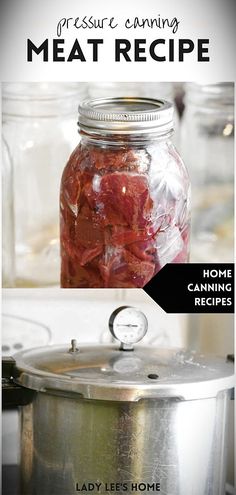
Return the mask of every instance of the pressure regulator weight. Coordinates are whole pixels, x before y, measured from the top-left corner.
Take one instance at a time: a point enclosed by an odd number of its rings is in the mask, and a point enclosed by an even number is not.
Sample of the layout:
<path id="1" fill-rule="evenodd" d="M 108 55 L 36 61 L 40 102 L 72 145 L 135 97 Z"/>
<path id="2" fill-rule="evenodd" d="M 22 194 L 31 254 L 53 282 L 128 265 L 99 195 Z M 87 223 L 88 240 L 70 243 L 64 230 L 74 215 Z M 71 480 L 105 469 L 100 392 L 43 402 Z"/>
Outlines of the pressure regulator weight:
<path id="1" fill-rule="evenodd" d="M 141 340 L 146 334 L 148 327 L 148 322 L 146 316 L 141 311 L 136 308 L 128 306 L 123 306 L 116 309 L 111 315 L 109 321 L 109 328 L 113 337 L 114 337 L 121 342 L 121 350 L 133 350 L 133 345 Z"/>

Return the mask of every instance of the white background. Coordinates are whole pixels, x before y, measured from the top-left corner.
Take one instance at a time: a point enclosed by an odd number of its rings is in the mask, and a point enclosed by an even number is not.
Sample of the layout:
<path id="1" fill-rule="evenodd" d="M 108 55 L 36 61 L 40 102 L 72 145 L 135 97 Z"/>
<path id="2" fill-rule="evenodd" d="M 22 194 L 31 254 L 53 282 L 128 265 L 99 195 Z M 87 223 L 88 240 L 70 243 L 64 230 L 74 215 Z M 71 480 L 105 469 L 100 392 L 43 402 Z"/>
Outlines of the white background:
<path id="1" fill-rule="evenodd" d="M 99 81 L 126 81 L 130 80 L 141 81 L 201 81 L 231 81 L 235 79 L 234 51 L 236 44 L 235 20 L 236 4 L 235 0 L 144 0 L 122 0 L 100 1 L 90 0 L 83 1 L 75 0 L 2 0 L 0 10 L 0 36 L 1 80 L 34 81 L 38 80 L 85 81 L 90 80 Z M 150 58 L 145 62 L 114 62 L 114 38 L 128 38 L 131 42 L 135 38 L 146 38 L 150 42 L 158 38 L 191 38 L 194 42 L 198 38 L 210 38 L 210 62 L 197 62 L 195 52 L 186 57 L 186 62 L 156 62 Z M 115 17 L 120 26 L 114 30 L 107 28 L 100 30 L 71 28 L 61 36 L 65 39 L 65 53 L 69 53 L 74 41 L 77 36 L 81 46 L 89 60 L 85 62 L 42 62 L 39 54 L 32 63 L 26 61 L 26 41 L 28 37 L 38 46 L 47 38 L 57 38 L 56 30 L 58 21 L 62 18 L 75 17 L 83 18 L 85 15 L 97 18 L 108 17 Z M 177 17 L 180 22 L 178 32 L 173 35 L 170 29 L 126 29 L 122 27 L 126 18 L 143 18 L 159 16 L 166 18 Z M 105 39 L 98 63 L 91 62 L 91 46 L 87 45 L 87 40 L 96 37 Z M 50 42 L 49 57 L 52 58 L 52 46 Z"/>

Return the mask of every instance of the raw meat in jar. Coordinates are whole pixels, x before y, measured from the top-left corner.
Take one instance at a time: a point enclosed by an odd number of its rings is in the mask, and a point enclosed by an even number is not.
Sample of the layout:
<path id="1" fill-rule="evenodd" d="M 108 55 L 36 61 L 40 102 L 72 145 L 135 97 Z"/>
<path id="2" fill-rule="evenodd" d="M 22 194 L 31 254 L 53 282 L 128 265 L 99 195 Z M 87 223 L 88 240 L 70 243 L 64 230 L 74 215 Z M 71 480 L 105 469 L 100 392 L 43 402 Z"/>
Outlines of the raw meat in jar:
<path id="1" fill-rule="evenodd" d="M 165 192 L 165 180 L 159 178 L 159 191 L 151 176 L 156 174 L 152 154 L 145 148 L 136 148 L 129 145 L 117 147 L 100 147 L 89 144 L 80 144 L 71 156 L 62 176 L 60 205 L 61 209 L 61 287 L 74 287 L 95 288 L 99 287 L 128 288 L 142 287 L 168 262 L 186 262 L 188 257 L 188 212 L 183 210 L 187 200 L 184 187 L 180 186 L 181 192 L 177 194 L 171 190 Z M 177 191 L 177 182 L 184 179 L 180 176 L 175 179 L 174 189 Z"/>

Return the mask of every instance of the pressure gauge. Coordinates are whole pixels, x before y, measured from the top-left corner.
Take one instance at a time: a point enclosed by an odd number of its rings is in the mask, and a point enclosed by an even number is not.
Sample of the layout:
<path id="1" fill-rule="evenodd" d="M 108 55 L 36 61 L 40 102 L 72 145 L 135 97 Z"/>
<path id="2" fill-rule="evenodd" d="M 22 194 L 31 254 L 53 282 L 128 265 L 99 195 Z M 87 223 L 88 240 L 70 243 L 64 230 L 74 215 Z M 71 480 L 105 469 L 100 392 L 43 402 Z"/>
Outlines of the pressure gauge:
<path id="1" fill-rule="evenodd" d="M 113 336 L 121 342 L 121 349 L 126 350 L 132 350 L 134 344 L 140 341 L 145 335 L 147 331 L 148 327 L 148 322 L 146 316 L 141 311 L 136 308 L 128 306 L 123 306 L 116 309 L 111 315 L 109 321 L 109 328 Z"/>

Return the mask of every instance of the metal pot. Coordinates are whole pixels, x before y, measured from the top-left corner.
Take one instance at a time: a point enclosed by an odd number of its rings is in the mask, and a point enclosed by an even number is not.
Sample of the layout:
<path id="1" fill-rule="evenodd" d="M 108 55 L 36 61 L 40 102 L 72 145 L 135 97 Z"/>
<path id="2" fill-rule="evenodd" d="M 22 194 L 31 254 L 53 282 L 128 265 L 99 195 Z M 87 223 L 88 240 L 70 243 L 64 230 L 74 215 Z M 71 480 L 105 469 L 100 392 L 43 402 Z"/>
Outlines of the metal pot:
<path id="1" fill-rule="evenodd" d="M 7 372 L 10 377 L 10 395 L 12 387 L 23 394 L 23 399 L 18 397 L 21 407 L 21 495 L 74 495 L 78 493 L 157 493 L 172 495 L 221 495 L 225 494 L 226 434 L 228 404 L 233 383 L 233 366 L 230 360 L 173 349 L 166 350 L 140 345 L 133 346 L 134 341 L 140 340 L 145 324 L 140 331 L 140 320 L 133 323 L 132 308 L 119 308 L 110 321 L 111 332 L 122 341 L 122 345 L 88 345 L 78 346 L 74 340 L 71 346 L 50 346 L 17 353 Z"/>

